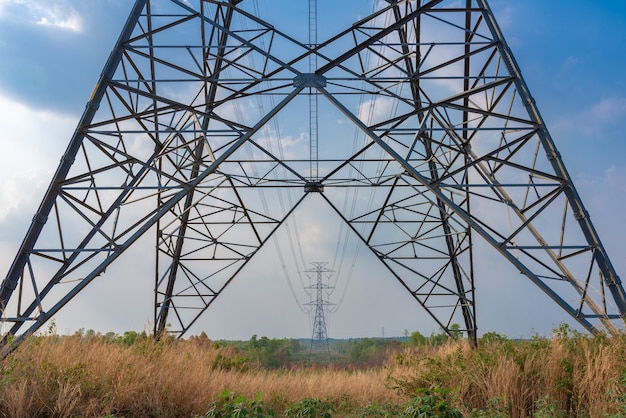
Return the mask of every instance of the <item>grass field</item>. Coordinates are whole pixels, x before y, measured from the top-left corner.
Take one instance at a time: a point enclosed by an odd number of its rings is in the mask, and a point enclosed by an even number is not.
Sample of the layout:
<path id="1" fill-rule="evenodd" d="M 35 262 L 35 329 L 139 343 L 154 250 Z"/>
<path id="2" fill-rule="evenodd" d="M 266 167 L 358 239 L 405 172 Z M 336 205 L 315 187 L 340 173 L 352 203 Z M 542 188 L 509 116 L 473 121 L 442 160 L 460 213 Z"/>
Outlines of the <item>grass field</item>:
<path id="1" fill-rule="evenodd" d="M 513 342 L 494 334 L 486 335 L 475 350 L 464 341 L 448 341 L 436 346 L 427 341 L 416 345 L 400 344 L 377 346 L 385 358 L 381 365 L 292 362 L 288 367 L 265 367 L 247 351 L 228 345 L 214 343 L 203 336 L 184 340 L 155 342 L 151 339 L 76 335 L 67 338 L 53 335 L 33 337 L 0 363 L 0 414 L 7 417 L 64 416 L 136 417 L 161 416 L 255 417 L 276 416 L 303 417 L 382 417 L 386 416 L 495 417 L 626 417 L 626 337 L 585 336 L 561 327 L 552 338 Z"/>

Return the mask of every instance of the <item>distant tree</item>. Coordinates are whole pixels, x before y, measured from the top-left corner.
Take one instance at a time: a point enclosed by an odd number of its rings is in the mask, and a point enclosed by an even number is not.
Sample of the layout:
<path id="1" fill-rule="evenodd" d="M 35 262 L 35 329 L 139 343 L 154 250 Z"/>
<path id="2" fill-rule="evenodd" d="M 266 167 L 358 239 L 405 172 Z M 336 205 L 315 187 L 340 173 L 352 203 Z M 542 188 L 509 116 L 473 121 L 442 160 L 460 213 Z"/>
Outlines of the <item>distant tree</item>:
<path id="1" fill-rule="evenodd" d="M 293 353 L 300 351 L 300 345 L 298 340 L 288 339 L 270 339 L 264 336 L 259 339 L 257 335 L 253 335 L 244 347 L 245 352 L 251 360 L 257 361 L 262 366 L 271 368 L 288 367 L 290 366 Z"/>
<path id="2" fill-rule="evenodd" d="M 442 345 L 447 342 L 451 338 L 457 340 L 463 338 L 463 332 L 460 328 L 459 324 L 454 323 L 449 326 L 447 333 L 445 330 L 441 329 L 437 335 L 433 332 L 428 340 L 429 344 L 434 346 L 438 346 Z"/>
<path id="3" fill-rule="evenodd" d="M 482 343 L 498 343 L 502 342 L 507 341 L 507 337 L 505 335 L 494 332 L 487 332 L 480 337 L 479 341 Z"/>
<path id="4" fill-rule="evenodd" d="M 333 350 L 340 354 L 346 355 L 350 353 L 349 352 L 353 342 L 352 340 L 334 340 L 332 344 L 332 346 Z"/>
<path id="5" fill-rule="evenodd" d="M 449 336 L 445 331 L 441 330 L 440 332 L 436 334 L 433 331 L 430 336 L 428 340 L 429 345 L 438 346 L 442 345 L 448 341 L 449 337 Z"/>
<path id="6" fill-rule="evenodd" d="M 410 334 L 410 345 L 413 346 L 422 346 L 427 344 L 427 338 L 422 334 L 418 331 L 415 331 Z"/>
<path id="7" fill-rule="evenodd" d="M 301 351 L 301 347 L 300 342 L 298 339 L 291 339 L 289 340 L 290 348 L 290 352 L 293 354 L 299 353 Z"/>
<path id="8" fill-rule="evenodd" d="M 139 341 L 143 341 L 147 339 L 147 335 L 145 331 L 143 331 L 140 333 L 130 330 L 132 331 L 125 331 L 122 336 L 121 339 L 122 339 L 122 343 L 127 346 L 130 346 L 134 344 Z"/>
<path id="9" fill-rule="evenodd" d="M 248 343 L 250 349 L 254 349 L 257 348 L 258 345 L 257 340 L 257 336 L 255 333 L 250 339 Z"/>
<path id="10" fill-rule="evenodd" d="M 460 328 L 460 325 L 456 323 L 452 323 L 454 324 L 451 324 L 448 331 L 450 336 L 451 337 L 456 340 L 464 338 L 463 337 L 463 332 Z"/>
<path id="11" fill-rule="evenodd" d="M 388 350 L 398 350 L 400 347 L 400 342 L 395 340 L 386 340 L 375 338 L 362 338 L 352 342 L 349 351 L 349 357 L 352 362 L 367 366 L 376 367 L 381 365 L 388 357 Z"/>
<path id="12" fill-rule="evenodd" d="M 118 335 L 114 332 L 112 331 L 106 332 L 103 336 L 104 339 L 109 342 L 113 342 L 117 339 Z"/>

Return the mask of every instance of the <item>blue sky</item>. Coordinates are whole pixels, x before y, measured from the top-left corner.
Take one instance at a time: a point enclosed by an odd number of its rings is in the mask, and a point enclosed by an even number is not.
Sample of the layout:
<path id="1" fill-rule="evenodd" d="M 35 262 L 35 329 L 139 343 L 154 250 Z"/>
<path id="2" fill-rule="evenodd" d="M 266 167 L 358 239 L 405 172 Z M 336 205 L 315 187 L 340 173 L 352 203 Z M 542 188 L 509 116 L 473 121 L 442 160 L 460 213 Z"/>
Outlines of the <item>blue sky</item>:
<path id="1" fill-rule="evenodd" d="M 566 165 L 618 272 L 626 278 L 626 256 L 622 243 L 626 228 L 622 213 L 626 202 L 626 153 L 624 140 L 626 113 L 626 3 L 619 0 L 590 3 L 586 1 L 491 0 L 493 10 Z M 2 127 L 0 163 L 0 273 L 5 274 L 105 62 L 132 5 L 128 0 L 0 0 L 0 123 Z M 202 324 L 212 338 L 247 338 L 252 334 L 275 336 L 309 336 L 308 318 L 298 310 L 282 278 L 265 286 L 265 294 L 245 296 L 245 282 L 233 284 L 231 300 L 226 293 L 211 315 L 219 320 Z M 422 313 L 390 283 L 378 283 L 366 289 L 338 281 L 339 293 L 348 285 L 345 301 L 331 320 L 330 337 L 380 336 L 384 327 L 386 335 L 399 335 L 406 329 L 430 333 L 429 326 L 414 319 Z M 114 279 L 95 283 L 61 312 L 56 322 L 63 333 L 83 327 L 105 332 L 150 328 L 151 306 L 150 282 L 134 288 Z M 480 331 L 498 331 L 513 336 L 527 336 L 534 332 L 545 333 L 567 317 L 524 282 L 519 289 L 502 289 L 502 298 L 485 300 L 478 295 Z M 320 40 L 370 12 L 372 3 L 359 0 L 336 2 L 319 0 Z M 260 0 L 262 16 L 286 32 L 302 38 L 306 22 L 306 1 Z M 261 301 L 274 300 L 270 308 Z M 241 305 L 251 308 L 242 313 Z"/>

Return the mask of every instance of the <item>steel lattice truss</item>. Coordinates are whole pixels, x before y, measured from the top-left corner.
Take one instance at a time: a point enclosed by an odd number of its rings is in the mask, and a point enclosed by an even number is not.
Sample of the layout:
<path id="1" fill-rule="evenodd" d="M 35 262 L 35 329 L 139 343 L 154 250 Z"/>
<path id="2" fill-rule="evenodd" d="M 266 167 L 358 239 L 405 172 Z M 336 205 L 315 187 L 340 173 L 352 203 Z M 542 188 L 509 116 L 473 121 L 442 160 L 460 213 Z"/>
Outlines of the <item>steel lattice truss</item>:
<path id="1" fill-rule="evenodd" d="M 473 238 L 486 241 L 587 329 L 617 331 L 626 307 L 625 293 L 592 225 L 485 0 L 449 1 L 386 1 L 381 9 L 327 40 L 312 46 L 280 31 L 280 22 L 265 22 L 251 12 L 246 1 L 138 0 L 0 291 L 7 335 L 24 336 L 35 331 L 148 231 L 156 232 L 155 333 L 184 334 L 306 198 L 323 199 L 444 330 L 457 322 L 475 340 L 476 326 Z M 277 132 L 292 125 L 309 123 L 309 96 L 320 100 L 316 112 L 345 120 L 354 131 L 334 131 L 319 118 L 319 144 L 299 148 Z M 359 136 L 354 146 L 346 132 Z M 310 62 L 317 62 L 317 71 L 310 72 Z M 311 165 L 311 148 L 317 156 Z"/>

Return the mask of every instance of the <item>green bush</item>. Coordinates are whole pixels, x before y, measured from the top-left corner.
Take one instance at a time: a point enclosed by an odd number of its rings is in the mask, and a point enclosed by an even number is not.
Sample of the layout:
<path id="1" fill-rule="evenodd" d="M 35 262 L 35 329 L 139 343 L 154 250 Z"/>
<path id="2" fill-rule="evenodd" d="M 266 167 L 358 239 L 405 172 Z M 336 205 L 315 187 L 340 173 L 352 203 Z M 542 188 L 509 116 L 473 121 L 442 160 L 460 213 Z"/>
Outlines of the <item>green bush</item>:
<path id="1" fill-rule="evenodd" d="M 271 407 L 265 408 L 261 399 L 261 395 L 259 392 L 254 400 L 249 400 L 244 396 L 235 394 L 225 389 L 220 395 L 218 400 L 209 404 L 209 408 L 207 412 L 204 416 L 206 418 L 264 418 L 273 417 L 276 415 L 274 411 Z"/>
<path id="2" fill-rule="evenodd" d="M 430 417 L 453 418 L 463 418 L 461 411 L 451 404 L 451 390 L 435 386 L 428 388 L 420 388 L 417 390 L 418 396 L 414 397 L 404 405 L 403 412 L 403 416 L 410 418 L 426 418 Z"/>
<path id="3" fill-rule="evenodd" d="M 333 407 L 326 402 L 319 399 L 310 398 L 306 398 L 299 402 L 300 403 L 291 404 L 285 412 L 285 415 L 290 418 L 332 418 L 333 414 L 335 411 Z"/>

